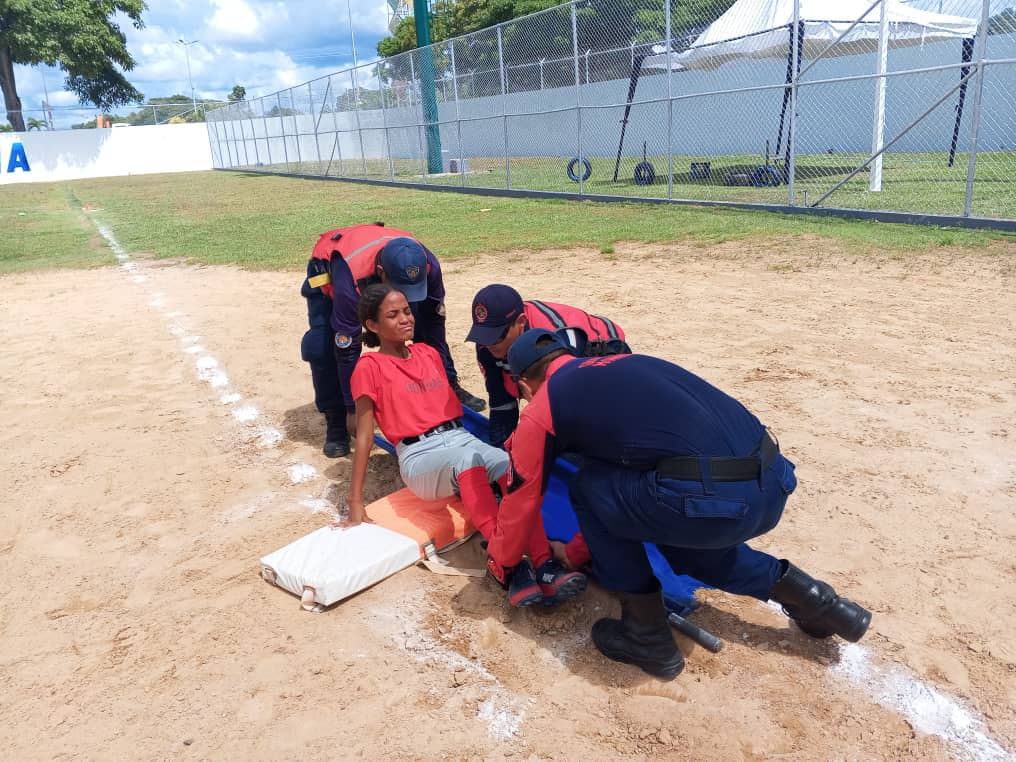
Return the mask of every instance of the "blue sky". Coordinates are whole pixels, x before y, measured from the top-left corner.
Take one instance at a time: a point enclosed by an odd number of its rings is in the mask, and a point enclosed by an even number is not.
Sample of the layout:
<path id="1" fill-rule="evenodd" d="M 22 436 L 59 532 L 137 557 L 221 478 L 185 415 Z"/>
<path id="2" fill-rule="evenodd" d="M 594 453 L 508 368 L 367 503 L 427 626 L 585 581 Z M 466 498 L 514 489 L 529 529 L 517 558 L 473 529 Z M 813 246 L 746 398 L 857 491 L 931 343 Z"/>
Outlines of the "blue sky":
<path id="1" fill-rule="evenodd" d="M 236 83 L 245 86 L 249 98 L 268 94 L 351 66 L 353 60 L 346 0 L 294 0 L 150 0 L 143 30 L 135 30 L 127 20 L 120 24 L 128 39 L 128 47 L 137 64 L 127 78 L 148 97 L 161 97 L 178 93 L 190 95 L 184 47 L 175 42 L 179 39 L 200 41 L 189 47 L 192 78 L 197 98 L 223 99 Z M 36 116 L 44 98 L 43 76 L 49 91 L 49 101 L 53 107 L 78 107 L 77 96 L 62 89 L 64 74 L 57 68 L 16 66 L 16 77 L 26 116 Z M 350 0 L 358 61 L 376 60 L 375 43 L 387 33 L 387 5 L 385 0 Z M 53 111 L 58 126 L 95 117 L 95 108 L 84 107 L 76 113 Z"/>

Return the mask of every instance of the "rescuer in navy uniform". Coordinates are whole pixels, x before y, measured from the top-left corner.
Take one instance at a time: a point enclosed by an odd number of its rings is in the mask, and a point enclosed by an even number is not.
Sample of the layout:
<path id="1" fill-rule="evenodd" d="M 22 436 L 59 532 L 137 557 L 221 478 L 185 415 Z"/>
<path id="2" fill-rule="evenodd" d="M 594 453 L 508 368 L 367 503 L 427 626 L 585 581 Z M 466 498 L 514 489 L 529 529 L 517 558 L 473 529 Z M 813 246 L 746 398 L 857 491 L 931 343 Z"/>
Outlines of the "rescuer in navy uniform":
<path id="1" fill-rule="evenodd" d="M 594 578 L 621 597 L 621 618 L 597 620 L 592 629 L 593 642 L 607 658 L 634 664 L 653 675 L 671 679 L 683 669 L 684 660 L 671 635 L 661 591 L 642 544 L 654 542 L 675 573 L 688 575 L 727 592 L 777 601 L 804 632 L 819 639 L 836 635 L 856 643 L 869 628 L 871 613 L 788 562 L 750 548 L 745 541 L 770 531 L 779 523 L 787 498 L 797 486 L 793 467 L 762 423 L 739 402 L 683 368 L 643 354 L 575 358 L 565 338 L 547 329 L 537 329 L 524 333 L 509 350 L 508 363 L 528 404 L 507 447 L 510 456 L 509 485 L 488 540 L 488 569 L 503 583 L 521 560 L 526 529 L 539 515 L 542 498 L 556 454 L 576 455 L 582 464 L 570 485 L 570 497 L 592 557 Z"/>
<path id="2" fill-rule="evenodd" d="M 406 294 L 416 321 L 414 340 L 433 346 L 440 356 L 451 386 L 461 403 L 475 411 L 482 411 L 487 404 L 461 387 L 446 339 L 443 277 L 438 259 L 409 233 L 385 227 L 381 222 L 332 230 L 321 234 L 312 252 L 301 293 L 307 300 L 309 327 L 302 340 L 302 358 L 310 364 L 317 409 L 325 414 L 327 422 L 324 452 L 328 457 L 342 457 L 350 453 L 350 434 L 354 429 L 355 404 L 350 392 L 350 380 L 361 351 L 361 326 L 357 314 L 360 291 L 373 282 L 390 282 Z"/>

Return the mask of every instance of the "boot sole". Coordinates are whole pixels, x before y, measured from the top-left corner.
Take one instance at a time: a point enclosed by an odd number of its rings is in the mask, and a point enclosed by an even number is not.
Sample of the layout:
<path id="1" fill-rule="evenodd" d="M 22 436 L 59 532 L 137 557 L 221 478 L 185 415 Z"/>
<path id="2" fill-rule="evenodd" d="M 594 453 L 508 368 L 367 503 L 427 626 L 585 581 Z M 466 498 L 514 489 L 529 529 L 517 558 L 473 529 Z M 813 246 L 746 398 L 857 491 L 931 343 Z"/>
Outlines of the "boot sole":
<path id="1" fill-rule="evenodd" d="M 649 663 L 633 658 L 625 652 L 606 649 L 596 644 L 597 649 L 605 656 L 611 660 L 636 666 L 652 676 L 667 680 L 671 680 L 683 671 L 685 664 L 682 654 L 671 664 L 661 666 L 656 663 Z"/>
<path id="2" fill-rule="evenodd" d="M 562 603 L 583 593 L 587 587 L 587 580 L 585 576 L 576 576 L 563 582 L 555 590 L 550 586 L 540 585 L 541 590 L 544 597 L 544 606 L 554 606 Z"/>
<path id="3" fill-rule="evenodd" d="M 509 598 L 511 605 L 518 608 L 522 608 L 534 605 L 543 602 L 544 598 L 542 591 L 537 587 L 524 590 Z"/>

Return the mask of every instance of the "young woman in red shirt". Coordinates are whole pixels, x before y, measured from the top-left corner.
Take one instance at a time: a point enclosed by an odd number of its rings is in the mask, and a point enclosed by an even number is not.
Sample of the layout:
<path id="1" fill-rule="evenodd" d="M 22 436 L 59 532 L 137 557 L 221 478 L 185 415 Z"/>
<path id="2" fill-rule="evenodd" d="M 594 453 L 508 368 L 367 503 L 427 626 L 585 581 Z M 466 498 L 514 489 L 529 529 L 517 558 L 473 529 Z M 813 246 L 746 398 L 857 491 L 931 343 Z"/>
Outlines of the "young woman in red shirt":
<path id="1" fill-rule="evenodd" d="M 462 406 L 449 383 L 438 352 L 425 343 L 410 343 L 414 333 L 414 318 L 405 294 L 390 284 L 377 284 L 366 288 L 360 296 L 359 315 L 363 330 L 363 343 L 368 347 L 379 347 L 377 352 L 362 354 L 352 375 L 351 388 L 356 407 L 356 441 L 348 501 L 350 526 L 365 521 L 363 489 L 376 421 L 384 436 L 395 445 L 402 479 L 409 489 L 424 500 L 436 500 L 458 494 L 477 531 L 488 538 L 497 524 L 498 503 L 491 482 L 500 482 L 504 494 L 508 454 L 476 438 L 462 426 Z M 518 564 L 507 581 L 511 604 L 522 607 L 538 603 L 553 605 L 583 592 L 587 584 L 585 575 L 569 570 L 553 558 L 541 519 L 530 530 L 527 551 L 531 560 Z"/>

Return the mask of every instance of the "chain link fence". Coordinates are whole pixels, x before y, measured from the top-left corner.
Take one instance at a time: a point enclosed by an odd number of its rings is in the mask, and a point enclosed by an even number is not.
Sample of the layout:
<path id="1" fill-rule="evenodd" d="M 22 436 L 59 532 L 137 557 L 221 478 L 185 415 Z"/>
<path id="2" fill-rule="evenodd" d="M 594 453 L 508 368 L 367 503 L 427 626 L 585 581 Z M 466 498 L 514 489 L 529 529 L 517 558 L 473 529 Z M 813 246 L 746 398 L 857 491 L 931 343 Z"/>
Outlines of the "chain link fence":
<path id="1" fill-rule="evenodd" d="M 493 27 L 341 72 L 278 93 L 206 112 L 215 167 L 392 182 L 602 196 L 897 211 L 912 213 L 1016 219 L 1016 11 L 1012 0 L 655 0 L 577 0 Z"/>

